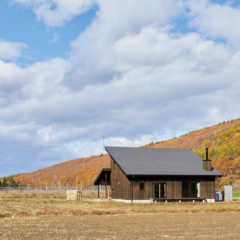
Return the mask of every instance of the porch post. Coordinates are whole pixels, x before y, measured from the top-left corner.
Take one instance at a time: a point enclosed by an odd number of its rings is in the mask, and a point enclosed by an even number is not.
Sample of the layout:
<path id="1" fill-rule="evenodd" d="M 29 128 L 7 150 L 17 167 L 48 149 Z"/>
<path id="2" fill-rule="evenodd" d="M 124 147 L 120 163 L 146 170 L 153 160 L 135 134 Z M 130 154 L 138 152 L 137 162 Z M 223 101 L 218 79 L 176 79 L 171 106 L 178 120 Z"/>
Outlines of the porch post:
<path id="1" fill-rule="evenodd" d="M 98 200 L 100 198 L 99 185 L 98 183 Z"/>
<path id="2" fill-rule="evenodd" d="M 105 171 L 105 197 L 107 200 L 107 194 L 108 196 L 107 191 L 107 173 Z"/>

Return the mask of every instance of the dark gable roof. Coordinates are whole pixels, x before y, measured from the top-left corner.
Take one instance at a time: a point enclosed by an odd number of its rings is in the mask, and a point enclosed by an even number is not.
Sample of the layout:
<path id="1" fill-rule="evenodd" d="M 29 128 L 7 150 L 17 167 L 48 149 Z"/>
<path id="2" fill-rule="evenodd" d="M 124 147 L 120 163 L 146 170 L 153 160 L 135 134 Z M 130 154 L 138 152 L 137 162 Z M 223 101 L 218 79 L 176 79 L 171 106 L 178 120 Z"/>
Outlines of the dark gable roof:
<path id="1" fill-rule="evenodd" d="M 103 182 L 105 182 L 105 174 L 106 174 L 108 175 L 107 180 L 108 181 L 107 184 L 110 184 L 110 177 L 109 177 L 111 173 L 111 168 L 103 168 L 97 177 L 94 182 L 94 185 L 96 185 L 100 184 L 101 180 Z"/>
<path id="2" fill-rule="evenodd" d="M 123 171 L 127 175 L 159 175 L 200 176 L 221 176 L 221 174 L 215 170 L 211 171 L 207 171 L 202 168 L 202 159 L 199 157 L 189 149 L 157 148 L 142 148 L 120 147 L 105 147 L 106 150 Z"/>

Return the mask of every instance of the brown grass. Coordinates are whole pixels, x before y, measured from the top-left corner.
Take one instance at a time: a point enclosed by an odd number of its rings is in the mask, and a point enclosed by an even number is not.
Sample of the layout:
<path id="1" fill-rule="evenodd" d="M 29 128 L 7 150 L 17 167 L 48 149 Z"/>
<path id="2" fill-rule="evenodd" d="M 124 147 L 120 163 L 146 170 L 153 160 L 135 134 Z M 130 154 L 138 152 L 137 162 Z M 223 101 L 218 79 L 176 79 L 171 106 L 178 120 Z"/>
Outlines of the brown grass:
<path id="1" fill-rule="evenodd" d="M 164 203 L 142 204 L 134 204 L 118 203 L 111 201 L 93 202 L 95 201 L 67 201 L 62 198 L 51 197 L 51 194 L 45 198 L 41 195 L 39 198 L 31 197 L 24 198 L 24 196 L 18 197 L 8 195 L 0 198 L 0 218 L 5 218 L 9 217 L 22 216 L 71 216 L 96 215 L 107 215 L 130 214 L 148 214 L 191 213 L 205 213 L 212 212 L 216 213 L 227 212 L 240 212 L 240 202 L 220 203 Z"/>
<path id="2" fill-rule="evenodd" d="M 43 239 L 48 240 L 53 239 L 121 239 L 127 240 L 130 239 L 205 239 L 239 239 L 240 223 L 240 202 L 222 203 L 167 203 L 145 204 L 132 204 L 118 203 L 110 201 L 102 202 L 78 201 L 69 201 L 59 198 L 52 198 L 49 196 L 46 198 L 28 198 L 19 197 L 15 198 L 12 196 L 9 198 L 0 198 L 0 239 Z"/>
<path id="3" fill-rule="evenodd" d="M 35 190 L 11 190 L 7 191 L 3 190 L 5 191 L 0 191 L 0 199 L 13 198 L 43 198 L 41 199 L 50 198 L 60 198 L 65 199 L 66 194 L 64 190 L 60 191 L 60 190 L 53 191 Z"/>
<path id="4" fill-rule="evenodd" d="M 80 239 L 107 240 L 111 239 L 124 240 L 136 239 L 141 240 L 157 240 L 165 239 L 174 240 L 179 239 L 190 240 L 194 239 L 199 240 L 222 240 L 224 239 L 235 240 L 239 239 L 240 219 L 239 214 L 234 212 L 226 213 L 213 213 L 211 212 L 207 214 L 203 213 L 187 214 L 189 213 L 176 214 L 172 213 L 164 214 L 149 214 L 127 215 L 103 215 L 99 216 L 95 215 L 73 216 L 46 216 L 24 217 L 20 217 L 0 219 L 0 233 L 1 239 L 7 240 L 18 239 L 31 239 L 38 240 L 42 239 L 49 240 L 69 239 L 74 240 Z"/>

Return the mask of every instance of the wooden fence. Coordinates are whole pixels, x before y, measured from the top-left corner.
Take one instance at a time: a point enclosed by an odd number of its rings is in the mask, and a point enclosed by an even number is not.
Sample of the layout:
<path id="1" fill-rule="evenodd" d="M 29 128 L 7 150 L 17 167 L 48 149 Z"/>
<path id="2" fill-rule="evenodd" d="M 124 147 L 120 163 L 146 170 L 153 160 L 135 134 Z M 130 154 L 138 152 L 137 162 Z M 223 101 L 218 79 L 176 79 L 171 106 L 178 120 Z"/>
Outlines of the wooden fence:
<path id="1" fill-rule="evenodd" d="M 111 197 L 111 191 L 109 186 L 99 186 L 99 188 L 96 186 L 92 186 L 79 188 L 75 187 L 57 187 L 53 186 L 55 187 L 1 187 L 0 190 L 0 198 L 54 198 L 67 199 L 67 192 L 72 196 L 68 198 L 75 198 L 79 200 L 90 199 L 110 199 Z M 73 196 L 77 193 L 76 197 Z"/>

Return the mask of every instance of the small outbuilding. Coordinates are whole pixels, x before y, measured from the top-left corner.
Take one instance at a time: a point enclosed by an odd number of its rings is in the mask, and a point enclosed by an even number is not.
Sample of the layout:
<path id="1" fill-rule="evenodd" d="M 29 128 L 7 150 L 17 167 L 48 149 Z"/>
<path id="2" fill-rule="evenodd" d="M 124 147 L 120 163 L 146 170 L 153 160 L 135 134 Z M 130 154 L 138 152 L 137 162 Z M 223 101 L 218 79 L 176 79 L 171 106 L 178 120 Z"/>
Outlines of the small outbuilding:
<path id="1" fill-rule="evenodd" d="M 111 158 L 111 169 L 103 169 L 95 182 L 96 186 L 102 183 L 111 185 L 111 195 L 113 200 L 134 202 L 171 201 L 200 201 L 205 200 L 214 201 L 215 197 L 215 184 L 216 178 L 221 176 L 221 173 L 212 168 L 211 162 L 208 158 L 208 150 L 206 147 L 206 159 L 202 159 L 189 149 L 159 148 L 141 148 L 119 147 L 104 147 Z"/>

